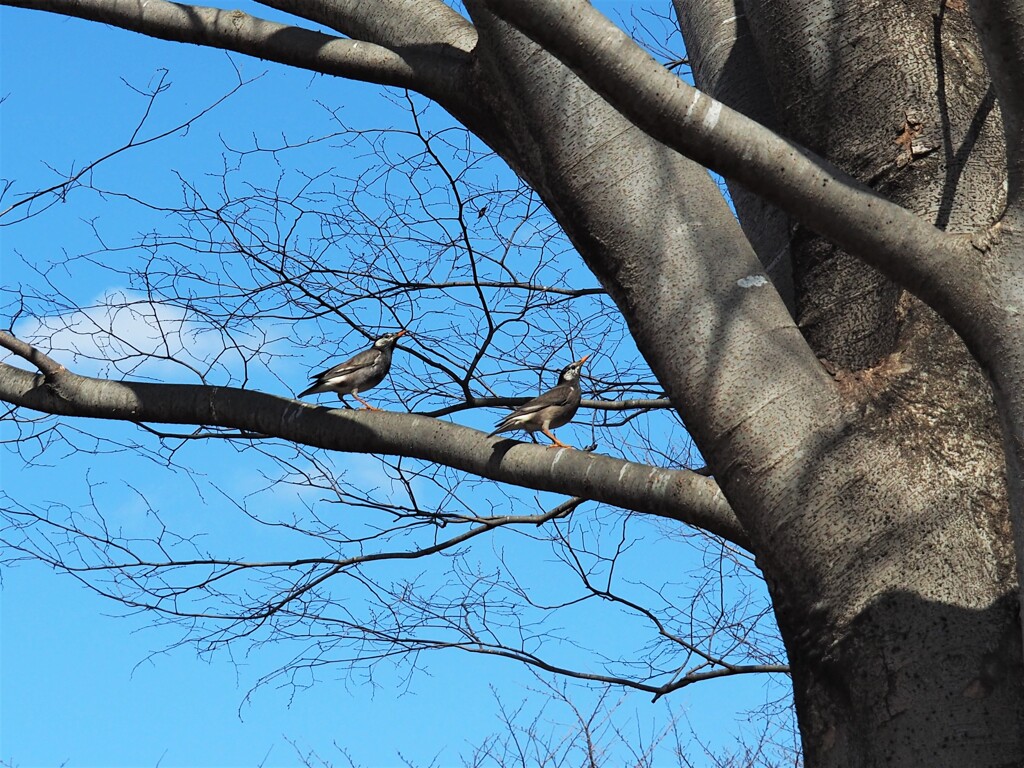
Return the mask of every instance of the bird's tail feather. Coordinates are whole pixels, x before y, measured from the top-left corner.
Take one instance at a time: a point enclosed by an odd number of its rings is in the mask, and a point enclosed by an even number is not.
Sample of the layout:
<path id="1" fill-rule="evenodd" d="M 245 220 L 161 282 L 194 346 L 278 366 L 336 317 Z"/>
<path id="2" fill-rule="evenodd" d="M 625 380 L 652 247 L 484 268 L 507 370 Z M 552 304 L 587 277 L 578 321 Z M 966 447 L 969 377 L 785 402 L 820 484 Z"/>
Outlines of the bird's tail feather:
<path id="1" fill-rule="evenodd" d="M 488 437 L 492 437 L 498 434 L 509 430 L 512 426 L 504 420 L 498 424 L 494 430 L 487 435 Z"/>

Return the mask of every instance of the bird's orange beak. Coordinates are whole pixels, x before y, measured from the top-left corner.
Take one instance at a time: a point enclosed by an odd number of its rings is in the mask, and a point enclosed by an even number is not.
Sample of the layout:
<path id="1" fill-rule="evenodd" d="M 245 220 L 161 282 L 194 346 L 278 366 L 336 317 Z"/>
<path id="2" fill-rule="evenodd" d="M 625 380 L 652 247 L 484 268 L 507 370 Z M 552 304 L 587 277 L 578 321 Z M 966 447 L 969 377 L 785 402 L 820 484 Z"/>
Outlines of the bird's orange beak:
<path id="1" fill-rule="evenodd" d="M 402 329 L 396 334 L 396 338 L 400 337 L 408 333 L 407 329 Z"/>
<path id="2" fill-rule="evenodd" d="M 576 365 L 582 365 L 591 355 L 589 354 L 584 356 L 578 361 L 577 361 Z"/>

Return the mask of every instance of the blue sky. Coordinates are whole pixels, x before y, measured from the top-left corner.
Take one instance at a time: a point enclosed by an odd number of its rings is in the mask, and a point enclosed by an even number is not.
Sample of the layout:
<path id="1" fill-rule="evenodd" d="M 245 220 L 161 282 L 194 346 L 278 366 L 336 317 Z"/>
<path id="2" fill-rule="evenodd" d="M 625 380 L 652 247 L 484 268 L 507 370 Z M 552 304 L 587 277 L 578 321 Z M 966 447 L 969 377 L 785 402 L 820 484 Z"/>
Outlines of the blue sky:
<path id="1" fill-rule="evenodd" d="M 452 765 L 503 727 L 497 710 L 527 702 L 524 716 L 564 733 L 572 713 L 549 702 L 537 678 L 513 662 L 443 652 L 420 658 L 418 672 L 381 662 L 367 673 L 328 666 L 301 690 L 260 680 L 298 652 L 290 645 L 234 646 L 200 657 L 191 645 L 176 647 L 181 631 L 101 598 L 74 580 L 36 563 L 3 568 L 0 617 L 0 766 L 190 766 L 299 765 L 303 754 L 317 764 L 396 765 L 402 756 L 415 765 Z M 304 137 L 325 129 L 325 111 L 316 101 L 337 106 L 352 124 L 384 128 L 404 125 L 405 114 L 371 85 L 336 81 L 218 52 L 164 43 L 77 20 L 4 8 L 0 10 L 1 176 L 24 190 L 45 186 L 55 178 L 46 165 L 65 172 L 124 143 L 146 103 L 125 84 L 144 90 L 166 69 L 172 88 L 158 102 L 150 123 L 154 131 L 202 109 L 223 95 L 238 77 L 262 76 L 182 136 L 129 153 L 97 170 L 94 180 L 99 187 L 144 189 L 153 199 L 170 200 L 178 191 L 174 173 L 201 178 L 222 163 L 223 145 Z M 279 539 L 218 500 L 218 491 L 240 498 L 265 481 L 246 457 L 224 446 L 184 447 L 182 461 L 195 469 L 190 476 L 115 448 L 142 439 L 130 425 L 68 425 L 63 446 L 52 447 L 30 466 L 10 451 L 0 456 L 3 490 L 33 510 L 97 511 L 127 535 L 151 530 L 159 517 L 200 533 L 214 546 L 237 549 L 249 555 L 301 551 L 306 542 Z M 138 208 L 80 192 L 34 219 L 1 230 L 3 290 L 35 281 L 28 264 L 62 260 L 63 255 L 97 251 L 96 233 L 117 242 L 168 224 L 163 218 L 136 219 Z M 698 684 L 651 705 L 649 694 L 615 690 L 613 721 L 630 733 L 659 734 L 672 717 L 713 745 L 730 745 L 744 729 L 745 712 L 778 695 L 780 685 L 755 677 Z M 627 524 L 641 543 L 623 562 L 633 579 L 659 589 L 706 565 L 698 549 L 667 539 L 662 525 L 632 518 Z M 536 580 L 537 595 L 563 589 L 554 555 L 511 533 L 468 553 L 468 562 L 488 563 L 498 554 L 516 561 Z M 576 611 L 559 618 L 559 630 L 623 653 L 645 641 L 637 626 L 612 613 Z M 299 356 L 251 373 L 250 385 L 287 395 L 321 359 Z M 56 273 L 68 295 L 85 305 L 126 286 L 112 283 L 108 272 L 76 268 Z M 268 515 L 308 498 L 282 491 L 252 499 L 250 511 Z M 385 486 L 388 480 L 371 458 L 346 458 L 348 470 Z M 81 426 L 104 436 L 100 455 L 70 452 L 66 444 L 96 446 L 75 432 Z M 152 379 L 183 381 L 181 368 L 151 365 L 138 372 Z M 81 373 L 102 373 L 103 365 L 62 350 L 62 359 Z M 584 710 L 597 694 L 573 687 L 573 700 Z M 16 332 L 45 327 L 46 318 L 24 317 Z M 422 578 L 443 583 L 445 564 L 437 563 Z M 274 168 L 253 164 L 251 171 L 273 181 Z M 208 351 L 183 339 L 181 345 L 200 358 Z M 700 746 L 691 745 L 690 759 L 700 765 Z M 568 647 L 553 652 L 577 658 Z M 497 414 L 480 415 L 484 425 Z"/>

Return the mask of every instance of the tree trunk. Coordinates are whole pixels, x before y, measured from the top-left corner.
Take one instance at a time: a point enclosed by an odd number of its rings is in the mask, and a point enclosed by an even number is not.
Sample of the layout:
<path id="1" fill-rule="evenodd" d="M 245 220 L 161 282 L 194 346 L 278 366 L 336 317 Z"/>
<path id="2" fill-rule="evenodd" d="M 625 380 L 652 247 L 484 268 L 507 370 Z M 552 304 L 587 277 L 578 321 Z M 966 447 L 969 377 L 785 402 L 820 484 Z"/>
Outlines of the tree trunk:
<path id="1" fill-rule="evenodd" d="M 790 232 L 795 310 L 803 338 L 788 344 L 790 324 L 776 293 L 739 299 L 729 290 L 778 249 L 779 220 L 768 208 L 740 199 L 738 213 L 753 218 L 742 239 L 713 205 L 706 175 L 623 122 L 621 116 L 520 36 L 476 10 L 482 71 L 501 83 L 496 113 L 511 116 L 510 144 L 497 148 L 541 194 L 625 315 L 639 347 L 671 396 L 749 535 L 770 589 L 790 661 L 807 765 L 1018 765 L 1024 761 L 1024 680 L 1015 570 L 999 425 L 989 383 L 953 330 L 939 316 L 873 269 L 801 227 Z M 777 128 L 940 227 L 965 232 L 988 226 L 998 212 L 1003 179 L 1003 138 L 977 41 L 963 10 L 939 20 L 922 4 L 845 13 L 841 3 L 812 7 L 799 1 L 751 7 L 748 37 L 734 40 L 729 55 L 706 64 L 750 72 L 754 61 L 766 61 L 771 99 L 705 67 L 699 53 L 721 54 L 721 24 L 686 22 L 688 48 L 701 78 L 726 90 L 733 107 L 763 116 L 781 115 Z"/>
<path id="2" fill-rule="evenodd" d="M 800 559 L 778 558 L 781 547 L 758 547 L 789 653 L 807 765 L 1017 765 L 1024 761 L 1024 682 L 1014 567 L 998 421 L 985 378 L 954 332 L 934 313 L 867 266 L 809 232 L 797 231 L 792 240 L 797 317 L 809 343 L 834 373 L 852 414 L 842 449 L 806 468 L 808 504 L 791 510 L 759 510 L 775 518 L 778 538 L 805 538 Z M 998 212 L 1004 182 L 1002 133 L 976 37 L 961 3 L 936 16 L 934 4 L 750 2 L 735 24 L 750 32 L 732 43 L 762 63 L 781 131 L 825 156 L 893 200 L 948 229 L 965 232 L 987 227 Z M 858 481 L 839 487 L 827 477 L 852 464 L 863 468 Z M 683 17 L 690 55 L 705 48 L 694 39 L 705 29 Z M 753 108 L 764 113 L 763 92 L 750 93 Z"/>

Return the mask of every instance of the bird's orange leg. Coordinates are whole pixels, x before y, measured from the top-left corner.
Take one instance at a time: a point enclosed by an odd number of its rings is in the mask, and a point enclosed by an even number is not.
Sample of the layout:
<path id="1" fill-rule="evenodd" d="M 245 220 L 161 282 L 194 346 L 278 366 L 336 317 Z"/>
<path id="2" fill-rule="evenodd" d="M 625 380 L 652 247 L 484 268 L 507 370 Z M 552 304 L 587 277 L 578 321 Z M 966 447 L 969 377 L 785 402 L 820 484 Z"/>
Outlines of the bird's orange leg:
<path id="1" fill-rule="evenodd" d="M 546 428 L 542 426 L 542 431 L 552 440 L 553 444 L 547 447 L 552 448 L 558 447 L 563 448 L 572 448 L 574 447 L 560 441 L 553 433 Z"/>
<path id="2" fill-rule="evenodd" d="M 382 410 L 370 404 L 361 398 L 359 396 L 356 392 L 351 392 L 352 396 L 363 405 L 365 409 L 373 411 L 379 411 Z"/>

